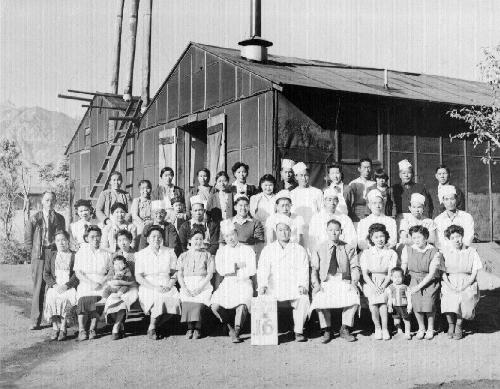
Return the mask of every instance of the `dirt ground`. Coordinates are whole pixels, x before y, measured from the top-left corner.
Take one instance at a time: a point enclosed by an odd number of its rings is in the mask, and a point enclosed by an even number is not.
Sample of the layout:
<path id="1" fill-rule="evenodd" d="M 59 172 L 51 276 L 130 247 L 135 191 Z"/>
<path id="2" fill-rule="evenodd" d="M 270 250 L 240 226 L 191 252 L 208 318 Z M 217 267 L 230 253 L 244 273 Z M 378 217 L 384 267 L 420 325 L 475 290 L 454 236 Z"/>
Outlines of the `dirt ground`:
<path id="1" fill-rule="evenodd" d="M 231 344 L 225 336 L 209 336 L 197 341 L 185 340 L 180 327 L 177 333 L 159 341 L 150 341 L 144 334 L 146 324 L 136 319 L 127 323 L 128 337 L 119 341 L 111 341 L 106 331 L 98 340 L 79 343 L 71 339 L 65 342 L 48 342 L 49 328 L 38 331 L 28 331 L 30 300 L 29 265 L 0 265 L 0 349 L 1 361 L 0 386 L 5 388 L 68 387 L 89 388 L 109 387 L 168 386 L 181 388 L 194 387 L 252 387 L 320 387 L 335 386 L 349 388 L 500 388 L 500 278 L 488 273 L 481 273 L 479 281 L 483 297 L 479 305 L 477 318 L 468 328 L 473 331 L 461 341 L 449 341 L 442 332 L 432 341 L 394 339 L 386 342 L 372 340 L 369 316 L 365 313 L 358 324 L 357 343 L 347 343 L 337 338 L 325 346 L 320 344 L 317 332 L 312 325 L 311 337 L 307 343 L 293 343 L 286 334 L 280 337 L 280 346 L 251 346 L 249 339 L 238 345 Z"/>

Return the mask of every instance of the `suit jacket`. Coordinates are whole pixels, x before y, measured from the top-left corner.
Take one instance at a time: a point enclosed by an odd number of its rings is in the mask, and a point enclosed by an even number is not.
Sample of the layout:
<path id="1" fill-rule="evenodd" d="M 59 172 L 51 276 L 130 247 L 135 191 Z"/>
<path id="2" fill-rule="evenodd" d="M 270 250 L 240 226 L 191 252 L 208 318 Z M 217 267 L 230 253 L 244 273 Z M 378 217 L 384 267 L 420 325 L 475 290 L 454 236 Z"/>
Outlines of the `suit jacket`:
<path id="1" fill-rule="evenodd" d="M 429 218 L 432 218 L 433 210 L 433 205 L 431 197 L 428 192 L 426 188 L 423 184 L 419 183 L 409 182 L 408 187 L 404 187 L 400 182 L 392 186 L 392 193 L 394 205 L 393 210 L 393 215 L 397 215 L 403 213 L 409 213 L 409 208 L 411 196 L 412 193 L 419 193 L 423 195 L 426 199 L 424 207 L 424 215 Z"/>
<path id="2" fill-rule="evenodd" d="M 163 238 L 164 240 L 163 245 L 170 248 L 174 249 L 176 255 L 179 256 L 182 252 L 182 246 L 176 229 L 173 224 L 166 221 L 159 225 L 164 229 Z M 139 242 L 139 250 L 141 250 L 148 246 L 147 238 L 145 236 L 150 228 L 153 224 L 153 222 L 148 222 L 145 226 Z"/>
<path id="3" fill-rule="evenodd" d="M 55 265 L 57 254 L 57 250 L 52 250 L 48 256 L 45 260 L 44 265 L 43 278 L 48 288 L 53 287 L 56 283 Z M 69 281 L 65 284 L 69 289 L 78 287 L 79 281 L 73 269 L 75 257 L 75 253 L 71 251 L 70 273 L 70 277 Z"/>
<path id="4" fill-rule="evenodd" d="M 344 279 L 351 280 L 351 270 L 355 268 L 360 268 L 358 257 L 355 248 L 344 242 L 340 241 L 336 248 L 336 255 L 338 266 L 337 272 L 342 274 Z M 327 279 L 331 256 L 329 248 L 331 242 L 325 241 L 318 245 L 317 249 L 313 251 L 312 265 L 313 269 L 318 268 L 320 281 L 324 281 Z"/>
<path id="5" fill-rule="evenodd" d="M 210 194 L 207 204 L 207 215 L 215 222 L 220 223 L 222 220 L 222 211 L 218 191 L 214 191 L 214 192 Z M 228 193 L 229 197 L 226 207 L 226 214 L 231 218 L 234 214 L 234 205 L 233 201 L 234 197 L 234 192 Z"/>
<path id="6" fill-rule="evenodd" d="M 285 184 L 283 180 L 279 180 L 277 184 L 276 193 L 282 190 L 286 190 L 290 191 L 294 189 L 298 186 L 297 182 L 295 180 L 293 181 L 288 189 L 285 188 Z"/>
<path id="7" fill-rule="evenodd" d="M 214 222 L 210 220 L 206 222 L 210 236 L 209 242 L 207 250 L 213 255 L 215 255 L 218 249 L 219 245 L 220 226 L 219 223 Z M 189 234 L 191 230 L 191 219 L 182 224 L 179 230 L 179 236 L 181 243 L 183 251 L 187 251 L 188 242 L 189 238 Z"/>
<path id="8" fill-rule="evenodd" d="M 255 185 L 247 184 L 246 188 L 246 192 L 245 195 L 249 198 L 255 194 L 259 193 L 258 192 L 258 190 L 256 186 Z M 232 185 L 230 185 L 231 191 L 234 195 L 235 194 L 237 193 L 237 189 L 236 186 Z"/>
<path id="9" fill-rule="evenodd" d="M 429 188 L 429 193 L 431 197 L 433 205 L 433 213 L 432 217 L 433 219 L 445 211 L 444 205 L 439 202 L 438 191 L 438 184 Z M 463 191 L 458 187 L 454 185 L 456 189 L 457 195 L 457 209 L 465 211 L 465 196 Z"/>
<path id="10" fill-rule="evenodd" d="M 43 237 L 44 233 L 45 224 L 43 216 L 43 211 L 39 211 L 32 215 L 26 227 L 25 240 L 25 246 L 29 253 L 31 251 L 31 259 L 36 260 L 43 259 L 42 254 Z M 54 242 L 55 232 L 59 230 L 65 230 L 65 220 L 63 216 L 55 211 L 51 211 L 49 214 L 48 229 L 48 240 L 52 245 Z"/>

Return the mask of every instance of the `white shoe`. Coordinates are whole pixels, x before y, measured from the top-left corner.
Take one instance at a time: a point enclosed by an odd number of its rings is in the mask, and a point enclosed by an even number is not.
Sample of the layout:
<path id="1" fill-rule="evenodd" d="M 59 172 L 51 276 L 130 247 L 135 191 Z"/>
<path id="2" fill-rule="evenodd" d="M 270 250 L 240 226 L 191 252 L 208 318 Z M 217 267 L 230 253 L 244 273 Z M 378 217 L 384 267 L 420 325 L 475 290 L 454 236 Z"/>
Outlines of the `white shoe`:
<path id="1" fill-rule="evenodd" d="M 391 338 L 390 334 L 389 334 L 388 330 L 383 330 L 382 332 L 382 336 L 383 340 L 390 340 Z"/>
<path id="2" fill-rule="evenodd" d="M 383 339 L 382 334 L 382 333 L 381 329 L 375 329 L 374 338 L 376 340 L 381 340 Z"/>

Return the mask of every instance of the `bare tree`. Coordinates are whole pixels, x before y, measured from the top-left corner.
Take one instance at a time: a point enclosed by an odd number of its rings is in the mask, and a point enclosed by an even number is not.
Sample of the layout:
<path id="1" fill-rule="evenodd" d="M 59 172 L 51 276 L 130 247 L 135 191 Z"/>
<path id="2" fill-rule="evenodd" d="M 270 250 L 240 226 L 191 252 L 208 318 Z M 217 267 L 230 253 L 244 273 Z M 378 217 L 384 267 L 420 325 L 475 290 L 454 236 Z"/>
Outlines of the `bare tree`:
<path id="1" fill-rule="evenodd" d="M 12 241 L 12 230 L 16 199 L 18 199 L 21 186 L 20 172 L 22 168 L 21 151 L 16 141 L 3 138 L 0 142 L 0 218 L 1 228 L 7 241 Z"/>

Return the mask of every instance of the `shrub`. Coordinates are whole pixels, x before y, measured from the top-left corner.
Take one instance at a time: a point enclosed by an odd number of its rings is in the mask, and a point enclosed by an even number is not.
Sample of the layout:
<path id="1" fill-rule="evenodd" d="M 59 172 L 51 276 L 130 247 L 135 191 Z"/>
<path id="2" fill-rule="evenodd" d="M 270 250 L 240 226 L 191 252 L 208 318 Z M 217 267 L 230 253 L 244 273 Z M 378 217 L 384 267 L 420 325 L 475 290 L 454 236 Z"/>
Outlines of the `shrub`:
<path id="1" fill-rule="evenodd" d="M 0 264 L 21 264 L 29 260 L 29 254 L 24 245 L 14 240 L 8 240 L 4 238 L 0 238 Z"/>

